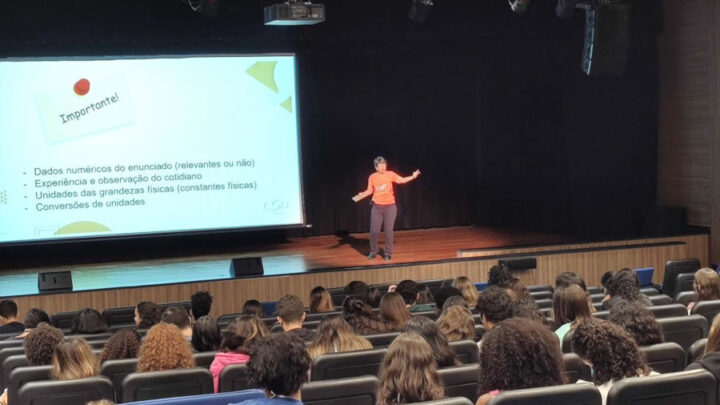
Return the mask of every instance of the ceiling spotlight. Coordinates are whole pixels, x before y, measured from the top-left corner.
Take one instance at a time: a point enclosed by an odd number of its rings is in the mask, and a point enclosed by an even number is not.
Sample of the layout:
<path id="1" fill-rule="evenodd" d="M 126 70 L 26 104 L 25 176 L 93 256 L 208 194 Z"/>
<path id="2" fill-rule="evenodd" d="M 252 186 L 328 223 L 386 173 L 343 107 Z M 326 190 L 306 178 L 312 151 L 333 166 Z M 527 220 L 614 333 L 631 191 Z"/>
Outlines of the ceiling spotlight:
<path id="1" fill-rule="evenodd" d="M 423 22 L 427 19 L 431 9 L 434 5 L 433 0 L 412 0 L 412 2 L 408 12 L 408 16 L 411 21 L 418 22 Z"/>
<path id="2" fill-rule="evenodd" d="M 264 8 L 264 25 L 290 26 L 303 25 L 313 25 L 325 21 L 325 8 L 323 4 L 313 3 L 308 0 L 298 1 L 300 0 L 288 0 L 284 2 L 270 5 Z"/>
<path id="3" fill-rule="evenodd" d="M 530 2 L 530 0 L 508 0 L 508 2 L 513 12 L 520 14 L 524 13 L 527 9 Z"/>

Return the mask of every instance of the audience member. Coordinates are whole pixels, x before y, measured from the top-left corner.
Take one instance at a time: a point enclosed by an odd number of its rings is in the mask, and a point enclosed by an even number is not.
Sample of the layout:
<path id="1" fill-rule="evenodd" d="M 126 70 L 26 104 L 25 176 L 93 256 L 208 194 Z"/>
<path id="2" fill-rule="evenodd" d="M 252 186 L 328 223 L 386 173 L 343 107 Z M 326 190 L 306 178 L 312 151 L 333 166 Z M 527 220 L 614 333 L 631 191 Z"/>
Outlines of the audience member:
<path id="1" fill-rule="evenodd" d="M 276 313 L 278 322 L 282 328 L 287 333 L 291 333 L 299 336 L 302 340 L 307 341 L 312 340 L 314 333 L 312 330 L 302 327 L 306 317 L 304 310 L 303 303 L 299 297 L 291 295 L 285 295 L 276 303 Z"/>
<path id="2" fill-rule="evenodd" d="M 470 306 L 468 306 L 467 302 L 464 297 L 460 296 L 451 296 L 445 301 L 443 305 L 442 312 L 453 306 L 461 306 L 467 309 L 470 309 Z"/>
<path id="3" fill-rule="evenodd" d="M 191 342 L 192 346 L 196 352 L 204 352 L 217 351 L 221 343 L 221 338 L 220 329 L 216 321 L 211 317 L 206 315 L 197 319 L 193 325 Z"/>
<path id="4" fill-rule="evenodd" d="M 28 365 L 33 366 L 50 364 L 56 347 L 63 342 L 64 338 L 62 331 L 46 323 L 41 323 L 34 329 L 30 331 L 23 341 L 23 345 L 28 362 Z"/>
<path id="5" fill-rule="evenodd" d="M 412 316 L 405 304 L 403 298 L 396 292 L 387 292 L 382 298 L 380 304 L 380 311 L 381 318 L 388 326 L 389 330 L 401 330 L 405 324 Z"/>
<path id="6" fill-rule="evenodd" d="M 456 278 L 451 285 L 461 291 L 463 297 L 467 303 L 468 307 L 472 307 L 476 304 L 479 294 L 477 289 L 473 283 L 466 276 L 463 276 Z"/>
<path id="7" fill-rule="evenodd" d="M 699 359 L 687 366 L 686 370 L 705 369 L 712 373 L 715 377 L 716 381 L 720 381 L 720 313 L 714 317 L 709 333 L 704 353 Z"/>
<path id="8" fill-rule="evenodd" d="M 378 379 L 379 380 L 376 404 L 381 405 L 407 404 L 416 402 L 437 400 L 444 398 L 444 387 L 437 371 L 437 365 L 434 360 L 432 347 L 419 335 L 409 331 L 397 337 L 390 346 L 383 360 Z"/>
<path id="9" fill-rule="evenodd" d="M 663 343 L 664 339 L 661 327 L 656 320 L 652 312 L 648 310 L 646 306 L 637 301 L 633 302 L 628 302 L 623 300 L 619 300 L 613 305 L 608 318 L 609 321 L 625 329 L 634 339 L 637 345 L 643 346 Z"/>
<path id="10" fill-rule="evenodd" d="M 693 287 L 695 294 L 692 302 L 688 303 L 688 312 L 690 313 L 695 305 L 699 302 L 703 301 L 720 300 L 720 277 L 717 272 L 709 268 L 703 268 L 696 271 L 694 276 Z"/>
<path id="11" fill-rule="evenodd" d="M 135 309 L 135 315 L 134 317 L 135 323 L 139 329 L 148 329 L 160 322 L 162 313 L 158 305 L 152 302 L 147 301 L 143 301 L 138 304 Z"/>
<path id="12" fill-rule="evenodd" d="M 352 281 L 345 287 L 344 291 L 347 296 L 354 296 L 363 298 L 367 300 L 369 292 L 369 288 L 368 284 L 362 281 L 356 281 Z"/>
<path id="13" fill-rule="evenodd" d="M 227 329 L 223 334 L 223 338 L 221 344 L 221 351 L 217 353 L 210 367 L 210 371 L 213 377 L 215 392 L 218 392 L 219 377 L 224 368 L 233 364 L 243 364 L 248 362 L 250 358 L 251 345 L 259 339 L 267 337 L 270 333 L 264 323 L 257 317 L 253 315 L 244 315 L 235 319 L 229 324 Z"/>
<path id="14" fill-rule="evenodd" d="M 54 380 L 72 380 L 85 378 L 99 375 L 99 367 L 97 359 L 92 351 L 90 347 L 84 339 L 77 339 L 73 338 L 60 343 L 55 349 L 52 361 L 52 368 L 50 373 Z"/>
<path id="15" fill-rule="evenodd" d="M 610 310 L 615 303 L 620 300 L 625 300 L 629 302 L 638 301 L 642 302 L 645 306 L 651 306 L 652 303 L 648 297 L 640 292 L 639 285 L 639 280 L 636 273 L 632 269 L 625 268 L 614 273 L 612 277 L 608 282 L 608 292 L 610 297 L 607 301 L 603 302 L 603 309 Z"/>
<path id="16" fill-rule="evenodd" d="M 48 314 L 44 311 L 40 309 L 35 308 L 31 308 L 27 313 L 25 319 L 25 330 L 20 334 L 14 337 L 13 339 L 22 339 L 26 337 L 29 332 L 35 328 L 41 323 L 46 323 L 50 324 L 50 318 Z"/>
<path id="17" fill-rule="evenodd" d="M 578 284 L 568 284 L 568 286 L 559 288 L 555 290 L 553 298 L 553 308 L 555 331 L 561 345 L 566 334 L 580 323 L 591 319 L 592 315 L 586 294 Z"/>
<path id="18" fill-rule="evenodd" d="M 416 304 L 410 308 L 411 312 L 417 312 L 428 311 L 433 309 L 433 305 L 435 301 L 431 290 L 429 286 L 425 284 L 419 284 Z"/>
<path id="19" fill-rule="evenodd" d="M 98 334 L 107 332 L 109 330 L 99 311 L 89 308 L 85 308 L 76 315 L 73 321 L 70 332 L 71 335 L 82 334 Z"/>
<path id="20" fill-rule="evenodd" d="M 191 368 L 195 366 L 195 362 L 192 356 L 191 349 L 183 335 L 177 327 L 169 323 L 161 322 L 150 328 L 139 350 L 137 372 L 160 371 L 184 368 Z"/>
<path id="21" fill-rule="evenodd" d="M 163 313 L 161 319 L 162 322 L 175 325 L 180 331 L 185 340 L 189 342 L 192 340 L 193 329 L 191 319 L 185 308 L 176 306 L 172 306 L 167 308 Z"/>
<path id="22" fill-rule="evenodd" d="M 472 314 L 468 309 L 461 305 L 454 305 L 444 310 L 436 322 L 441 333 L 444 334 L 449 342 L 464 340 L 475 340 L 475 326 Z"/>
<path id="23" fill-rule="evenodd" d="M 499 287 L 503 289 L 510 289 L 515 278 L 515 277 L 507 266 L 503 264 L 504 265 L 498 265 L 492 266 L 488 273 L 488 287 L 493 286 Z"/>
<path id="24" fill-rule="evenodd" d="M 213 301 L 213 297 L 206 291 L 198 291 L 191 296 L 191 307 L 190 314 L 193 320 L 196 320 L 203 316 L 209 315 Z"/>
<path id="25" fill-rule="evenodd" d="M 308 346 L 308 353 L 312 359 L 326 353 L 334 353 L 373 349 L 372 345 L 368 340 L 361 336 L 356 335 L 348 323 L 339 315 L 328 315 L 321 320 L 313 343 Z"/>
<path id="26" fill-rule="evenodd" d="M 373 308 L 378 308 L 380 304 L 380 301 L 384 295 L 382 289 L 376 286 L 373 286 L 369 288 L 367 303 L 369 305 Z"/>
<path id="27" fill-rule="evenodd" d="M 313 288 L 310 294 L 310 302 L 309 309 L 310 313 L 322 313 L 331 312 L 335 311 L 335 307 L 331 296 L 329 292 L 323 286 L 318 286 Z"/>
<path id="28" fill-rule="evenodd" d="M 105 344 L 102 352 L 98 358 L 99 363 L 102 364 L 108 360 L 113 360 L 135 358 L 137 357 L 141 342 L 141 338 L 138 332 L 134 329 L 126 328 L 115 332 L 114 334 Z"/>
<path id="29" fill-rule="evenodd" d="M 250 299 L 245 302 L 243 306 L 242 313 L 248 315 L 254 315 L 259 318 L 263 318 L 266 316 L 263 309 L 262 305 L 259 301 L 254 299 Z"/>
<path id="30" fill-rule="evenodd" d="M 346 321 L 353 329 L 357 334 L 364 335 L 387 332 L 389 328 L 387 324 L 381 320 L 371 307 L 367 304 L 363 298 L 355 296 L 348 296 L 345 300 L 343 306 L 343 317 Z"/>
<path id="31" fill-rule="evenodd" d="M 2 300 L 0 303 L 0 334 L 15 333 L 21 334 L 25 329 L 25 325 L 17 320 L 18 312 L 17 304 L 11 300 Z"/>
<path id="32" fill-rule="evenodd" d="M 511 306 L 512 302 L 506 290 L 496 285 L 492 285 L 488 287 L 479 295 L 476 307 L 481 316 L 481 322 L 485 329 L 489 331 L 498 323 L 511 317 Z"/>
<path id="33" fill-rule="evenodd" d="M 580 287 L 584 292 L 587 292 L 587 287 L 584 279 L 577 274 L 573 272 L 563 272 L 556 276 L 555 283 L 555 289 L 565 288 L 571 285 L 576 285 Z"/>
<path id="34" fill-rule="evenodd" d="M 461 364 L 456 354 L 449 345 L 446 336 L 440 330 L 435 322 L 424 316 L 415 316 L 407 322 L 403 331 L 406 332 L 413 332 L 423 337 L 432 348 L 433 355 L 439 368 L 454 366 Z"/>
<path id="35" fill-rule="evenodd" d="M 442 310 L 446 301 L 451 297 L 456 296 L 463 297 L 461 291 L 454 287 L 448 286 L 444 286 L 439 288 L 434 295 L 436 305 L 435 310 L 439 314 Z"/>

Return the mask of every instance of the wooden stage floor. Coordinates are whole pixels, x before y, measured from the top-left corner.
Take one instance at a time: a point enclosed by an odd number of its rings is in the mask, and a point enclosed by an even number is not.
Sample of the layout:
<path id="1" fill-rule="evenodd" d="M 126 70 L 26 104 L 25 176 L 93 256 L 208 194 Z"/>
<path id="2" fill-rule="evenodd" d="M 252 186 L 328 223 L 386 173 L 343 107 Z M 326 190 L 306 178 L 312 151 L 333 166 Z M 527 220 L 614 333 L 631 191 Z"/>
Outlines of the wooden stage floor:
<path id="1" fill-rule="evenodd" d="M 230 279 L 229 260 L 235 257 L 262 257 L 265 276 L 291 275 L 319 271 L 339 271 L 347 269 L 369 268 L 394 264 L 418 263 L 456 259 L 458 249 L 492 248 L 570 242 L 569 238 L 559 235 L 495 228 L 463 227 L 395 231 L 395 245 L 392 261 L 388 262 L 379 257 L 373 260 L 367 260 L 369 234 L 352 234 L 341 236 L 326 236 L 291 239 L 283 243 L 237 250 L 220 255 L 177 258 L 165 260 L 95 264 L 91 265 L 9 270 L 0 274 L 0 297 L 38 295 L 37 276 L 38 272 L 71 270 L 73 274 L 74 291 L 85 291 Z M 381 249 L 384 238 L 380 237 Z"/>

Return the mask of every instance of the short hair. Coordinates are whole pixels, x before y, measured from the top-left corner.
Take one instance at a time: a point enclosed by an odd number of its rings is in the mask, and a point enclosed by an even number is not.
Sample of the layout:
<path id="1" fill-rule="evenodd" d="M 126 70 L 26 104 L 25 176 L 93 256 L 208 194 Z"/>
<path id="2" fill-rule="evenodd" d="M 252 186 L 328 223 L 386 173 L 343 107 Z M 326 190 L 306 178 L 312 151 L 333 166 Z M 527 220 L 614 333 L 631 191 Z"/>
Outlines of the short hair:
<path id="1" fill-rule="evenodd" d="M 248 315 L 254 315 L 260 318 L 266 317 L 262 305 L 258 300 L 254 299 L 250 299 L 245 302 L 243 306 L 242 313 Z"/>
<path id="2" fill-rule="evenodd" d="M 198 291 L 191 296 L 191 312 L 194 318 L 197 319 L 210 313 L 211 308 L 213 301 L 213 297 L 206 291 Z"/>
<path id="3" fill-rule="evenodd" d="M 297 322 L 302 321 L 302 316 L 304 312 L 304 308 L 302 300 L 298 297 L 293 295 L 285 295 L 276 303 L 276 315 L 285 322 Z"/>
<path id="4" fill-rule="evenodd" d="M 184 329 L 191 326 L 191 323 L 189 315 L 185 308 L 181 307 L 173 306 L 166 309 L 162 315 L 162 322 L 176 325 L 180 329 Z"/>
<path id="5" fill-rule="evenodd" d="M 43 365 L 47 365 L 51 363 L 53 354 L 55 349 L 64 339 L 63 332 L 59 329 L 53 327 L 47 323 L 40 323 L 37 327 L 30 331 L 24 339 L 23 344 L 28 362 L 29 366 Z"/>
<path id="6" fill-rule="evenodd" d="M 158 305 L 152 302 L 147 301 L 143 301 L 136 306 L 136 310 L 141 320 L 139 324 L 138 323 L 138 328 L 143 329 L 147 329 L 160 322 L 161 318 L 161 311 Z"/>
<path id="7" fill-rule="evenodd" d="M 580 287 L 583 291 L 587 291 L 587 287 L 584 279 L 577 274 L 573 272 L 563 272 L 558 275 L 555 280 L 555 288 L 563 288 L 568 287 L 571 285 L 576 285 Z"/>
<path id="8" fill-rule="evenodd" d="M 363 298 L 367 298 L 369 293 L 369 287 L 366 282 L 354 280 L 348 283 L 344 289 L 345 294 L 349 296 L 358 296 Z"/>
<path id="9" fill-rule="evenodd" d="M 484 291 L 480 293 L 476 307 L 478 312 L 485 316 L 488 321 L 495 323 L 502 321 L 511 317 L 512 300 L 505 290 L 498 286 L 493 285 L 486 288 Z"/>
<path id="10" fill-rule="evenodd" d="M 70 333 L 73 334 L 91 334 L 102 333 L 108 331 L 108 327 L 99 311 L 89 308 L 85 308 L 78 313 L 73 320 Z"/>
<path id="11" fill-rule="evenodd" d="M 13 318 L 17 317 L 18 308 L 16 303 L 12 300 L 2 300 L 0 303 L 0 316 L 7 318 Z"/>
<path id="12" fill-rule="evenodd" d="M 137 330 L 129 328 L 123 328 L 125 329 L 118 330 L 106 343 L 101 354 L 98 356 L 98 360 L 101 364 L 108 360 L 136 358 L 138 353 L 141 341 L 141 338 Z"/>
<path id="13" fill-rule="evenodd" d="M 379 165 L 384 163 L 387 164 L 387 162 L 385 158 L 381 156 L 377 156 L 373 161 L 373 165 L 376 169 Z"/>
<path id="14" fill-rule="evenodd" d="M 462 297 L 462 292 L 454 287 L 448 286 L 444 286 L 437 290 L 434 295 L 436 306 L 436 311 L 441 311 L 446 300 L 453 296 L 458 296 Z"/>
<path id="15" fill-rule="evenodd" d="M 402 296 L 403 299 L 406 304 L 411 305 L 416 303 L 418 293 L 420 289 L 420 285 L 412 280 L 402 280 L 397 286 L 395 291 Z"/>
<path id="16" fill-rule="evenodd" d="M 27 313 L 25 319 L 25 326 L 29 329 L 36 328 L 40 323 L 44 322 L 50 324 L 50 317 L 46 312 L 41 309 L 35 308 L 31 308 Z"/>
<path id="17" fill-rule="evenodd" d="M 221 341 L 221 336 L 220 329 L 216 321 L 211 317 L 206 315 L 199 318 L 193 325 L 193 330 L 191 342 L 194 349 L 198 352 L 216 351 L 220 347 Z"/>
<path id="18" fill-rule="evenodd" d="M 306 350 L 304 342 L 294 334 L 274 334 L 259 340 L 252 346 L 248 368 L 249 379 L 259 387 L 265 389 L 273 394 L 288 396 L 297 393 L 308 380 L 308 376 L 311 360 Z"/>

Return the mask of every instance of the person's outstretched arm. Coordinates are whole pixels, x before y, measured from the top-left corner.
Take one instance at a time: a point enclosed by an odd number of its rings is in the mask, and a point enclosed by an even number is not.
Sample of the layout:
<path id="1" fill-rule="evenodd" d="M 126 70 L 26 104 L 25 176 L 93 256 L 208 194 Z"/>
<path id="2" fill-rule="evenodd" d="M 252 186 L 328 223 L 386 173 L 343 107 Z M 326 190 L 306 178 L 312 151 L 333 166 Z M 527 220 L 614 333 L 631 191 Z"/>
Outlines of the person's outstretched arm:
<path id="1" fill-rule="evenodd" d="M 400 177 L 396 179 L 396 183 L 400 184 L 404 184 L 409 182 L 417 178 L 420 174 L 420 170 L 415 170 L 411 176 L 404 177 Z"/>
<path id="2" fill-rule="evenodd" d="M 372 183 L 371 185 L 370 178 L 368 180 L 368 185 L 366 190 L 357 194 L 351 198 L 355 202 L 357 202 L 373 194 Z"/>

